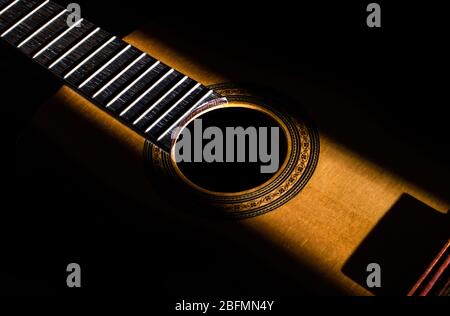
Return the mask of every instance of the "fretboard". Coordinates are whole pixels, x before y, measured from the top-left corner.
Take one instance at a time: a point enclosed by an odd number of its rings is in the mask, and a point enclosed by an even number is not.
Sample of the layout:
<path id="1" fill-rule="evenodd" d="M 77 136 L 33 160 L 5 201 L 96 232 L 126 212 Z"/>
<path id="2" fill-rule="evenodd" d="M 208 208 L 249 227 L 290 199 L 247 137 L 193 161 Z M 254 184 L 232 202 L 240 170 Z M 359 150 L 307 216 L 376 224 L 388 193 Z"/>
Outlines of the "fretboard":
<path id="1" fill-rule="evenodd" d="M 41 0 L 0 0 L 0 37 L 7 42 L 63 80 L 63 82 L 117 119 L 166 151 L 170 150 L 172 134 L 176 127 L 194 111 L 204 104 L 219 99 L 220 95 L 204 86 L 100 28 L 85 19 L 81 19 L 70 26 L 67 22 L 70 13 L 63 7 L 51 1 Z"/>

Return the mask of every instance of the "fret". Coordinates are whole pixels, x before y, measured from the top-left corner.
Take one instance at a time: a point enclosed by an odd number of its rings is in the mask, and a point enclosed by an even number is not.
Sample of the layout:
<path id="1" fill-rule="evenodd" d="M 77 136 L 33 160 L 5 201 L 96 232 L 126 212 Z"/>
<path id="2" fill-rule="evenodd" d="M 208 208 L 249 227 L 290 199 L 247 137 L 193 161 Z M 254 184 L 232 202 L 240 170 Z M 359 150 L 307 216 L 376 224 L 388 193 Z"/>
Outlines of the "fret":
<path id="1" fill-rule="evenodd" d="M 72 27 L 68 28 L 61 34 L 33 56 L 34 59 L 39 63 L 50 68 L 50 67 L 54 66 L 56 60 L 64 58 L 71 50 L 75 49 L 77 45 L 81 45 L 81 41 L 88 36 L 92 31 L 96 29 L 95 25 L 85 20 L 81 19 L 78 21 L 79 27 L 76 27 L 77 24 L 72 25 Z"/>
<path id="2" fill-rule="evenodd" d="M 167 115 L 168 115 L 173 111 L 190 95 L 202 85 L 199 83 L 197 83 L 183 95 L 171 106 L 160 115 L 159 118 L 154 121 L 145 131 L 146 134 L 156 126 L 165 118 L 167 119 Z"/>
<path id="3" fill-rule="evenodd" d="M 13 5 L 14 3 L 14 1 L 12 0 L 0 0 L 0 15 L 1 15 L 5 7 L 7 7 L 9 5 Z"/>
<path id="4" fill-rule="evenodd" d="M 125 119 L 130 120 L 133 118 L 133 114 L 138 113 L 140 114 L 140 112 L 148 101 L 149 99 L 152 100 L 157 98 L 170 84 L 172 80 L 181 75 L 165 65 L 159 64 L 152 72 L 152 80 L 144 88 L 139 90 L 139 92 L 133 94 L 133 98 L 129 99 L 118 108 L 117 109 L 117 104 L 121 104 L 117 102 L 110 107 L 112 107 L 120 111 L 121 109 L 120 116 Z M 156 77 L 154 75 L 158 69 L 158 68 L 163 69 Z M 121 103 L 124 99 L 124 98 L 118 99 Z M 132 87 L 127 93 L 135 88 L 136 87 Z M 123 109 L 125 105 L 127 107 L 124 109 Z M 131 103 L 127 103 L 131 101 Z"/>
<path id="5" fill-rule="evenodd" d="M 50 3 L 47 3 L 33 14 L 26 19 L 16 27 L 4 37 L 6 41 L 19 48 L 25 44 L 29 40 L 36 35 L 52 22 L 58 17 L 63 14 L 66 10 L 60 7 Z"/>
<path id="6" fill-rule="evenodd" d="M 156 66 L 160 63 L 146 54 L 143 54 L 139 57 L 118 74 L 117 76 L 106 85 L 99 90 L 93 97 L 97 101 L 101 104 L 104 104 L 107 108 L 109 103 L 112 103 L 112 99 L 117 98 L 119 94 L 124 93 L 123 88 L 144 70 L 150 66 Z"/>
<path id="7" fill-rule="evenodd" d="M 124 110 L 120 114 L 120 116 L 131 120 L 131 113 L 130 115 L 132 109 L 136 111 L 143 108 L 148 102 L 145 98 L 152 100 L 156 98 L 160 94 L 175 80 L 182 75 L 170 68 L 167 72 L 143 92 Z M 134 126 L 139 121 L 139 117 L 133 124 Z"/>
<path id="8" fill-rule="evenodd" d="M 45 0 L 44 2 L 35 8 L 30 12 L 27 14 L 13 25 L 3 32 L 0 36 L 0 37 L 4 37 L 11 32 L 17 28 L 21 26 L 23 27 L 23 25 L 20 25 L 23 23 L 28 19 L 32 17 L 35 14 L 42 8 L 49 3 L 49 0 Z M 27 28 L 26 25 L 25 28 Z"/>
<path id="9" fill-rule="evenodd" d="M 77 86 L 85 79 L 108 61 L 114 53 L 126 46 L 125 42 L 124 42 L 114 36 L 106 42 L 91 54 L 87 57 L 68 73 L 63 78 L 75 86 Z"/>
<path id="10" fill-rule="evenodd" d="M 22 1 L 13 2 L 12 5 L 5 8 L 0 16 L 0 34 L 16 23 L 18 21 L 25 15 L 32 10 L 43 1 L 36 0 L 26 1 L 20 0 Z"/>
<path id="11" fill-rule="evenodd" d="M 40 64 L 46 67 L 74 89 L 80 92 L 98 106 L 108 110 L 112 115 L 134 130 L 152 141 L 165 150 L 170 150 L 170 136 L 175 127 L 197 107 L 206 101 L 219 97 L 203 85 L 160 62 L 154 58 L 103 30 L 88 21 L 81 19 L 71 26 L 67 26 L 67 18 L 70 13 L 64 8 L 48 0 L 0 0 L 0 36 L 6 41 Z"/>
<path id="12" fill-rule="evenodd" d="M 139 73 L 135 74 L 138 75 L 133 81 L 125 86 L 112 100 L 107 103 L 106 107 L 113 111 L 117 111 L 124 107 L 127 102 L 132 102 L 133 97 L 137 94 L 149 84 L 150 84 L 162 73 L 169 68 L 158 61 L 153 61 L 148 64 L 146 68 L 143 68 Z"/>
<path id="13" fill-rule="evenodd" d="M 208 93 L 209 89 L 202 85 L 199 85 L 189 94 L 185 97 L 168 113 L 164 115 L 161 115 L 160 119 L 151 129 L 147 128 L 149 134 L 155 137 L 163 132 L 163 128 L 164 129 L 173 124 L 179 119 L 181 120 L 186 112 L 186 115 L 191 112 L 191 108 L 197 107 L 197 102 L 202 99 L 203 96 Z"/>
<path id="14" fill-rule="evenodd" d="M 143 105 L 141 108 L 146 110 L 141 114 L 134 120 L 133 125 L 136 125 L 139 129 L 144 131 L 145 129 L 158 115 L 160 113 L 173 103 L 175 103 L 178 97 L 191 87 L 194 83 L 194 81 L 186 76 L 185 76 L 180 80 L 171 82 L 172 87 L 168 90 L 160 97 L 156 101 L 148 102 L 143 101 Z M 132 117 L 130 118 L 137 116 L 132 113 L 126 113 Z"/>
<path id="15" fill-rule="evenodd" d="M 37 30 L 34 32 L 21 42 L 20 43 L 17 47 L 20 48 L 27 43 L 45 29 L 57 19 L 65 13 L 68 11 L 65 9 L 64 9 L 50 20 L 47 22 Z"/>
<path id="16" fill-rule="evenodd" d="M 81 89 L 84 93 L 90 96 L 94 99 L 106 89 L 132 67 L 132 66 L 147 55 L 132 46 L 122 54 L 112 63 L 84 85 Z"/>
<path id="17" fill-rule="evenodd" d="M 78 89 L 81 89 L 98 75 L 105 71 L 105 69 L 113 63 L 120 57 L 129 49 L 131 48 L 131 45 L 127 45 L 118 52 L 108 61 L 91 75 L 81 83 L 78 87 Z"/>
<path id="18" fill-rule="evenodd" d="M 41 27 L 40 31 L 35 32 L 34 36 L 30 35 L 30 39 L 18 45 L 21 51 L 28 56 L 35 58 L 34 56 L 39 56 L 37 53 L 42 51 L 43 53 L 45 47 L 47 47 L 51 43 L 60 35 L 65 32 L 68 28 L 67 23 L 67 18 L 70 14 L 67 10 L 63 10 L 61 13 L 56 16 L 50 21 L 45 25 Z"/>
<path id="19" fill-rule="evenodd" d="M 167 114 L 161 117 L 161 120 L 148 131 L 149 135 L 155 136 L 161 134 L 167 127 L 172 125 L 177 124 L 188 115 L 194 109 L 209 99 L 210 96 L 206 94 L 208 94 L 210 90 L 204 86 L 200 85 Z M 202 98 L 205 97 L 205 99 Z"/>
<path id="20" fill-rule="evenodd" d="M 0 0 L 0 16 L 5 12 L 8 10 L 13 6 L 21 0 L 13 0 L 15 1 L 7 0 Z"/>
<path id="21" fill-rule="evenodd" d="M 171 136 L 171 133 L 183 119 L 184 119 L 196 108 L 205 102 L 210 97 L 211 97 L 214 91 L 212 90 L 207 90 L 207 92 L 195 103 L 192 106 L 185 108 L 183 114 L 182 114 L 167 128 L 160 128 L 159 133 L 159 137 L 158 135 L 156 139 L 159 143 L 159 141 L 163 141 L 164 138 Z M 161 124 L 164 119 L 159 122 L 160 126 L 164 126 L 165 125 Z M 168 116 L 167 114 L 166 117 Z M 166 118 L 169 119 L 171 118 Z"/>
<path id="22" fill-rule="evenodd" d="M 63 77 L 69 72 L 84 58 L 104 43 L 105 38 L 109 38 L 109 34 L 103 31 L 99 28 L 98 27 L 77 43 L 70 49 L 50 65 L 49 69 L 57 75 Z"/>

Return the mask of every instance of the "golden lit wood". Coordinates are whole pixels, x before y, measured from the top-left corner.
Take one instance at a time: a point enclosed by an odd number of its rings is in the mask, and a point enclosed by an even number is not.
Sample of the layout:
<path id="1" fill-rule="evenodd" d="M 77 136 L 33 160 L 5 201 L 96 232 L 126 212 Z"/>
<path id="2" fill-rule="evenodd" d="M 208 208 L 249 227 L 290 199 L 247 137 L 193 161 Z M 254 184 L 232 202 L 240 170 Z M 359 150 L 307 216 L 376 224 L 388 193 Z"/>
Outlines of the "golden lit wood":
<path id="1" fill-rule="evenodd" d="M 293 199 L 278 209 L 260 216 L 227 223 L 192 216 L 173 210 L 174 214 L 186 217 L 200 225 L 210 226 L 212 230 L 226 231 L 237 225 L 243 226 L 270 241 L 338 287 L 350 294 L 365 295 L 369 292 L 341 272 L 342 267 L 368 233 L 402 195 L 407 193 L 440 212 L 444 213 L 448 211 L 450 203 L 386 170 L 335 141 L 325 133 L 321 133 L 319 162 L 312 177 L 304 189 Z M 64 87 L 36 116 L 36 124 L 45 131 L 68 152 L 111 186 L 128 194 L 153 209 L 161 208 L 167 210 L 171 207 L 156 196 L 152 188 L 152 181 L 145 176 L 142 162 L 143 138 L 122 125 L 68 88 Z M 128 42 L 206 85 L 228 81 L 226 77 L 209 70 L 144 32 L 138 31 L 125 38 Z M 279 80 L 286 93 L 293 95 L 298 91 L 298 80 L 295 86 L 287 77 Z M 312 106 L 310 112 L 320 128 L 322 117 Z M 305 83 L 303 87 L 311 99 L 314 94 Z M 430 170 L 430 177 L 438 176 L 437 172 Z M 265 244 L 261 240 L 261 245 L 254 249 L 263 249 Z M 291 272 L 295 278 L 295 268 Z"/>

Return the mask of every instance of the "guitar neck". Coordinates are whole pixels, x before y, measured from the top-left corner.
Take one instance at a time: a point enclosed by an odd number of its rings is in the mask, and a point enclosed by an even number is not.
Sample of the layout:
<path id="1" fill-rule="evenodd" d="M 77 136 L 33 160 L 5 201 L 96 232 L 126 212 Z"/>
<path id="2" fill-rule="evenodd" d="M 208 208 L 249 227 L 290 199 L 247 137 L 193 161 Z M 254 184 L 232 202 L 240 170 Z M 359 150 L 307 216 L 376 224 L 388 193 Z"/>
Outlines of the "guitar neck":
<path id="1" fill-rule="evenodd" d="M 81 18 L 74 22 L 69 23 L 71 13 L 65 8 L 51 1 L 37 0 L 0 0 L 0 37 L 42 66 L 49 70 L 66 84 L 130 128 L 168 152 L 172 144 L 172 134 L 181 122 L 202 105 L 224 99 L 217 93 L 129 44 L 88 21 Z"/>

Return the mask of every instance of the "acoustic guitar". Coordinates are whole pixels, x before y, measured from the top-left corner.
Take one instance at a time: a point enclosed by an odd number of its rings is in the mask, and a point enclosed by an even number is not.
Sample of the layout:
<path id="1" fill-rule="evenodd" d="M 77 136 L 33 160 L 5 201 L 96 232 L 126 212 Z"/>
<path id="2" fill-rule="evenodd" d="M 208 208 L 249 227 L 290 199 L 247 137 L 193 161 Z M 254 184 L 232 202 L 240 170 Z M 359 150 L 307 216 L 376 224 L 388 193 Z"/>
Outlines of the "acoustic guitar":
<path id="1" fill-rule="evenodd" d="M 242 69 L 241 85 L 231 82 L 226 71 L 227 59 L 219 54 L 213 56 L 221 66 L 211 69 L 193 54 L 188 54 L 156 35 L 156 31 L 144 27 L 121 39 L 98 27 L 83 17 L 68 24 L 71 12 L 56 3 L 46 0 L 0 0 L 0 35 L 2 39 L 62 80 L 64 85 L 56 95 L 40 108 L 33 123 L 75 159 L 110 186 L 146 206 L 151 211 L 167 213 L 237 241 L 294 279 L 299 278 L 299 270 L 308 271 L 308 278 L 299 280 L 315 293 L 360 295 L 385 294 L 406 295 L 448 238 L 448 174 L 436 163 L 411 153 L 409 148 L 391 137 L 368 117 L 352 108 L 347 100 L 297 78 L 285 78 L 278 69 L 263 77 L 257 69 Z M 259 163 L 176 162 L 177 141 L 182 131 L 191 128 L 197 119 L 202 119 L 204 126 L 278 127 L 280 131 L 278 142 L 279 165 L 275 173 L 260 173 Z M 338 142 L 326 127 L 329 121 L 344 116 L 350 119 L 337 123 L 341 129 L 357 133 L 380 154 L 413 161 L 414 171 L 428 180 L 419 184 Z M 370 283 L 376 267 L 380 269 L 381 284 Z M 437 234 L 433 244 L 425 236 L 433 233 Z M 284 257 L 275 255 L 274 249 L 284 253 Z"/>

